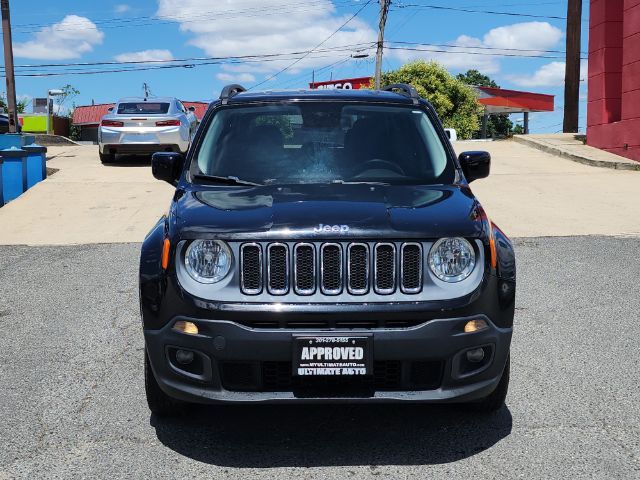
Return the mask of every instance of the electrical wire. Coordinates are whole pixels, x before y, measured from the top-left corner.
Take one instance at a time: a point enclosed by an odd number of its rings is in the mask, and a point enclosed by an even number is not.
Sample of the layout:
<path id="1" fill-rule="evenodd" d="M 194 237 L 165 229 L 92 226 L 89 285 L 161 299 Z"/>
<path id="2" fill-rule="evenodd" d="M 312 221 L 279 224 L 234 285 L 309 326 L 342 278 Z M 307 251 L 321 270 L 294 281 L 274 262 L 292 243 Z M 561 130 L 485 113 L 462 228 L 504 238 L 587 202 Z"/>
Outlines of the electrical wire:
<path id="1" fill-rule="evenodd" d="M 399 3 L 395 4 L 397 9 L 409 8 L 422 9 L 442 10 L 447 11 L 452 11 L 464 13 L 475 13 L 508 16 L 533 18 L 542 19 L 566 20 L 566 17 L 558 16 L 533 14 L 529 14 L 514 12 L 483 10 L 438 5 L 422 4 L 412 4 Z"/>
<path id="2" fill-rule="evenodd" d="M 367 2 L 337 29 L 321 42 L 312 49 L 309 53 L 313 52 L 315 50 L 321 46 L 329 40 L 356 17 L 370 4 L 372 0 L 367 0 Z M 280 70 L 276 73 L 268 77 L 264 80 L 250 87 L 248 90 L 250 90 L 270 81 L 274 78 L 283 73 L 298 63 L 305 58 L 308 54 L 303 56 L 296 60 L 292 63 Z"/>

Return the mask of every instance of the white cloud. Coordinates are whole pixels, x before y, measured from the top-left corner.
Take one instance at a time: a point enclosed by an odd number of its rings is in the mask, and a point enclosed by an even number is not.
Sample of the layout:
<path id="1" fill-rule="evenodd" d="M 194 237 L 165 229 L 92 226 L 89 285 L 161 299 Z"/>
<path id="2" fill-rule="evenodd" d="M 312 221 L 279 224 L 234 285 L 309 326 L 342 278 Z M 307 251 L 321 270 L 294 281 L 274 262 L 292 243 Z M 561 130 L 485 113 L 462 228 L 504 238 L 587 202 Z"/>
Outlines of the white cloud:
<path id="1" fill-rule="evenodd" d="M 540 67 L 537 71 L 532 74 L 522 75 L 511 75 L 506 77 L 512 82 L 522 87 L 558 87 L 564 85 L 566 65 L 565 62 L 551 62 Z M 581 61 L 581 79 L 586 79 L 587 75 L 587 61 Z"/>
<path id="2" fill-rule="evenodd" d="M 486 74 L 494 74 L 500 71 L 502 55 L 509 55 L 515 53 L 519 55 L 538 55 L 541 50 L 547 50 L 557 44 L 563 36 L 562 31 L 546 22 L 526 22 L 495 28 L 486 33 L 482 39 L 465 35 L 460 36 L 446 47 L 419 47 L 425 50 L 446 50 L 444 51 L 412 51 L 394 50 L 394 55 L 404 61 L 415 59 L 435 60 L 452 70 L 464 71 L 470 69 L 476 69 Z M 511 49 L 527 49 L 526 53 L 521 51 L 515 52 Z"/>
<path id="3" fill-rule="evenodd" d="M 565 62 L 551 62 L 541 67 L 532 75 L 512 75 L 507 77 L 515 84 L 524 87 L 556 87 L 564 84 L 565 74 Z"/>
<path id="4" fill-rule="evenodd" d="M 218 79 L 224 82 L 255 82 L 255 76 L 249 73 L 241 73 L 236 75 L 228 73 L 218 73 L 216 76 Z"/>
<path id="5" fill-rule="evenodd" d="M 123 53 L 115 56 L 115 60 L 122 62 L 156 61 L 169 60 L 173 60 L 174 57 L 170 51 L 165 49 L 152 49 L 143 51 Z"/>
<path id="6" fill-rule="evenodd" d="M 555 45 L 560 41 L 563 35 L 562 31 L 546 22 L 525 22 L 496 28 L 489 31 L 484 37 L 483 42 L 485 46 L 501 49 L 524 49 L 533 51 L 528 53 L 533 55 L 538 54 L 540 50 L 546 50 Z M 527 55 L 527 52 L 516 52 L 519 54 Z"/>
<path id="7" fill-rule="evenodd" d="M 126 4 L 117 4 L 114 9 L 115 13 L 121 14 L 124 13 L 128 12 L 131 10 L 131 6 Z"/>
<path id="8" fill-rule="evenodd" d="M 94 46 L 102 43 L 104 35 L 90 19 L 75 15 L 66 15 L 63 20 L 48 27 L 44 27 L 34 34 L 33 39 L 26 42 L 14 44 L 14 56 L 33 59 L 60 60 L 79 58 L 85 53 L 92 51 Z"/>
<path id="9" fill-rule="evenodd" d="M 183 32 L 191 34 L 190 44 L 203 50 L 207 55 L 219 57 L 281 53 L 311 50 L 328 37 L 354 14 L 338 15 L 331 0 L 315 0 L 309 3 L 286 0 L 229 0 L 214 2 L 210 0 L 183 0 L 177 10 L 174 0 L 159 0 L 157 16 L 161 18 L 176 21 Z M 375 41 L 376 33 L 368 24 L 356 17 L 318 49 L 322 50 L 338 46 Z M 287 73 L 295 73 L 301 69 L 327 65 L 351 55 L 355 49 L 342 51 L 322 52 L 310 55 L 290 69 Z M 241 73 L 261 71 L 267 73 L 273 73 L 292 63 L 294 58 L 271 61 L 251 62 L 236 66 Z"/>

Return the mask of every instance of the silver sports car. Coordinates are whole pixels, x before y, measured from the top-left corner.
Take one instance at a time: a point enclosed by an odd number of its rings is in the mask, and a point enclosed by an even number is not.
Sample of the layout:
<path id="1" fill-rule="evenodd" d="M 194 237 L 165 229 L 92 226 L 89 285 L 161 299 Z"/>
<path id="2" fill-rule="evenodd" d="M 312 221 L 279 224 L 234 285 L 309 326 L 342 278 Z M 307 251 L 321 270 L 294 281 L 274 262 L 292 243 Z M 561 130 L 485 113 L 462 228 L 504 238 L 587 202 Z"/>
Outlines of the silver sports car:
<path id="1" fill-rule="evenodd" d="M 164 98 L 155 97 L 151 98 L 127 98 L 119 100 L 110 112 L 102 118 L 98 133 L 99 154 L 102 163 L 114 162 L 116 154 L 149 154 L 159 151 L 171 151 L 185 153 L 189 147 L 197 126 L 197 119 L 193 111 L 193 107 L 186 109 L 178 99 L 168 97 Z"/>

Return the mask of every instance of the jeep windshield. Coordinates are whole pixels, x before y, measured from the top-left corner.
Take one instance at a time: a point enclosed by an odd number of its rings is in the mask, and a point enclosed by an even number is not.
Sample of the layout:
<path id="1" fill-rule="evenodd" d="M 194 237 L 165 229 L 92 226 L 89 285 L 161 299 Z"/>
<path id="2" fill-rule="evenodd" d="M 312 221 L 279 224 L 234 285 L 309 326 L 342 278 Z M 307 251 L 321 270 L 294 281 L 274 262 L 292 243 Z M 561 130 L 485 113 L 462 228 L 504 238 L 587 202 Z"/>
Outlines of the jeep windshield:
<path id="1" fill-rule="evenodd" d="M 343 102 L 294 102 L 286 103 L 225 107 L 216 112 L 210 123 L 191 167 L 192 178 L 197 182 L 205 176 L 233 178 L 262 185 L 274 185 L 315 183 L 440 184 L 454 182 L 454 169 L 427 113 L 419 108 L 376 104 L 363 104 Z"/>

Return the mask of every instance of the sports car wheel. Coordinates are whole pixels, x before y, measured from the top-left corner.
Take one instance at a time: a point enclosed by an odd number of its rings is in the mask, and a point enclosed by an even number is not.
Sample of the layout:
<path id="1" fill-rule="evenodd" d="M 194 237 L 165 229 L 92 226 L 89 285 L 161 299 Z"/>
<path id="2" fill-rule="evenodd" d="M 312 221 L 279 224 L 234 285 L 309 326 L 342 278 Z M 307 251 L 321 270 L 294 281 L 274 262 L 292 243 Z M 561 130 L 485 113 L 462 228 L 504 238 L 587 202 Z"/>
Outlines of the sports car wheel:
<path id="1" fill-rule="evenodd" d="M 113 163 L 115 160 L 115 154 L 109 153 L 103 153 L 99 152 L 99 155 L 100 159 L 103 164 L 108 163 Z"/>

